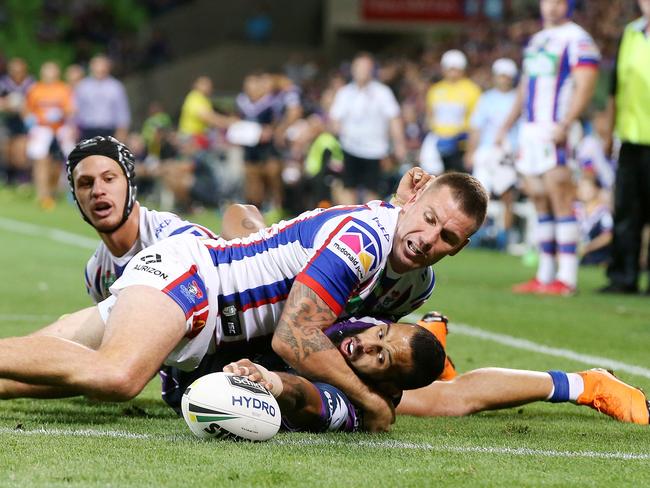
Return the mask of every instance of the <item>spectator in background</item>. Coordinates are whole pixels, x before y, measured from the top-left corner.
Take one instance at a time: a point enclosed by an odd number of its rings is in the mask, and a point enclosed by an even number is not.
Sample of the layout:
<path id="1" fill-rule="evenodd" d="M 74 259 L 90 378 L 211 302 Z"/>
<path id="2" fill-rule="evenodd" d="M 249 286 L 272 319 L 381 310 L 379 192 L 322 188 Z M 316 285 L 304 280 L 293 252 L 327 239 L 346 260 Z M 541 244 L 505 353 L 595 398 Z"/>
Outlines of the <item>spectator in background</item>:
<path id="1" fill-rule="evenodd" d="M 160 160 L 161 156 L 161 151 L 163 143 L 164 133 L 171 130 L 173 126 L 172 119 L 165 111 L 161 103 L 157 101 L 154 101 L 149 104 L 148 116 L 143 123 L 141 133 L 146 149 L 147 156 Z"/>
<path id="2" fill-rule="evenodd" d="M 29 167 L 26 155 L 27 129 L 23 121 L 23 113 L 26 94 L 34 82 L 33 78 L 29 75 L 27 63 L 21 58 L 13 58 L 8 62 L 8 73 L 0 78 L 0 107 L 5 114 L 5 122 L 8 132 L 8 143 L 6 148 L 7 176 L 8 184 L 15 181 L 23 183 L 29 180 Z"/>
<path id="3" fill-rule="evenodd" d="M 466 141 L 468 134 L 470 117 L 481 94 L 481 88 L 464 75 L 467 67 L 467 58 L 461 51 L 453 49 L 444 53 L 440 62 L 443 73 L 443 79 L 430 87 L 426 95 L 426 110 L 431 132 L 436 138 L 436 146 L 442 160 L 445 171 L 465 171 L 463 160 Z"/>
<path id="4" fill-rule="evenodd" d="M 636 293 L 638 289 L 643 226 L 650 220 L 650 70 L 647 63 L 650 58 L 650 0 L 637 0 L 643 16 L 627 25 L 623 33 L 613 73 L 613 81 L 607 108 L 609 119 L 609 135 L 606 147 L 611 150 L 611 135 L 613 130 L 622 142 L 616 174 L 614 205 L 614 231 L 612 260 L 607 272 L 609 284 L 600 291 L 607 293 Z M 646 292 L 650 295 L 650 284 Z"/>
<path id="5" fill-rule="evenodd" d="M 208 76 L 202 75 L 194 81 L 192 89 L 185 98 L 182 106 L 178 129 L 181 136 L 191 138 L 198 149 L 206 150 L 211 145 L 210 141 L 209 132 L 212 128 L 225 128 L 231 123 L 231 118 L 218 113 L 214 109 L 210 97 L 213 91 L 213 85 L 212 81 Z"/>
<path id="6" fill-rule="evenodd" d="M 60 79 L 61 73 L 60 67 L 55 62 L 47 61 L 41 65 L 40 74 L 40 80 L 32 85 L 27 93 L 25 108 L 26 120 L 29 127 L 27 147 L 27 157 L 33 161 L 33 180 L 36 190 L 37 199 L 42 209 L 51 210 L 55 205 L 55 194 L 61 170 L 61 164 L 74 147 L 76 135 L 75 130 L 71 123 L 74 114 L 73 93 L 69 85 Z"/>
<path id="7" fill-rule="evenodd" d="M 423 141 L 424 135 L 420 122 L 416 106 L 412 103 L 402 103 L 401 108 L 402 114 L 404 121 L 405 145 L 407 151 L 406 160 L 410 162 L 419 161 L 419 152 Z"/>
<path id="8" fill-rule="evenodd" d="M 272 73 L 270 74 L 274 99 L 273 101 L 274 119 L 275 123 L 274 128 L 273 142 L 277 150 L 285 152 L 288 147 L 288 129 L 303 116 L 303 108 L 301 102 L 301 94 L 300 89 L 288 76 L 278 73 Z"/>
<path id="9" fill-rule="evenodd" d="M 104 55 L 95 55 L 90 62 L 90 75 L 79 82 L 74 90 L 75 102 L 77 113 L 77 123 L 79 131 L 79 141 L 97 136 L 112 136 L 121 141 L 125 141 L 127 136 L 130 123 L 130 111 L 128 99 L 123 84 L 118 80 L 111 76 L 111 61 Z"/>
<path id="10" fill-rule="evenodd" d="M 245 198 L 248 203 L 267 210 L 269 205 L 276 211 L 282 208 L 283 191 L 282 178 L 282 164 L 279 158 L 277 150 L 273 143 L 273 136 L 277 114 L 276 109 L 273 79 L 268 73 L 251 73 L 244 78 L 243 91 L 236 97 L 236 103 L 239 114 L 245 121 L 256 123 L 262 127 L 260 139 L 257 144 L 244 146 L 245 176 Z"/>
<path id="11" fill-rule="evenodd" d="M 601 186 L 593 173 L 585 172 L 578 183 L 577 190 L 578 203 L 577 214 L 581 236 L 579 250 L 581 256 L 580 265 L 605 265 L 609 263 L 611 256 L 611 249 L 613 222 L 611 211 L 608 202 L 604 200 Z"/>
<path id="12" fill-rule="evenodd" d="M 406 156 L 406 150 L 403 126 L 398 102 L 390 89 L 385 85 L 374 79 L 375 60 L 370 53 L 360 53 L 354 59 L 351 66 L 352 82 L 346 85 L 336 93 L 329 115 L 331 131 L 340 138 L 344 154 L 344 163 L 342 179 L 344 188 L 342 194 L 346 204 L 353 204 L 368 201 L 379 197 L 378 191 L 380 184 L 381 160 L 389 155 L 391 140 L 395 157 L 401 162 Z"/>
<path id="13" fill-rule="evenodd" d="M 503 229 L 499 229 L 502 234 L 497 236 L 497 242 L 505 244 L 510 240 L 508 235 L 513 224 L 513 207 L 517 177 L 513 164 L 517 146 L 515 125 L 510 131 L 503 147 L 496 146 L 495 142 L 497 133 L 512 109 L 516 98 L 516 92 L 513 87 L 517 72 L 517 66 L 513 60 L 506 58 L 500 58 L 493 63 L 492 70 L 494 87 L 482 94 L 471 117 L 469 138 L 465 155 L 465 167 L 482 183 L 489 193 L 503 203 Z"/>
<path id="14" fill-rule="evenodd" d="M 168 147 L 163 150 L 165 159 L 161 161 L 159 171 L 163 184 L 173 195 L 176 208 L 179 212 L 190 213 L 199 206 L 214 208 L 219 206 L 221 195 L 219 184 L 213 171 L 215 152 L 205 150 L 199 147 L 196 139 L 179 135 L 178 140 L 172 141 L 170 136 L 166 143 Z"/>
<path id="15" fill-rule="evenodd" d="M 81 65 L 77 64 L 70 64 L 65 70 L 64 74 L 64 78 L 67 84 L 74 90 L 80 81 L 85 78 L 85 70 Z"/>
<path id="16" fill-rule="evenodd" d="M 569 164 L 571 146 L 568 135 L 591 100 L 597 79 L 600 56 L 597 46 L 586 31 L 570 20 L 574 2 L 570 0 L 540 0 L 540 10 L 544 28 L 532 37 L 524 51 L 523 75 L 520 82 L 517 98 L 509 115 L 497 135 L 498 144 L 502 144 L 508 131 L 517 120 L 525 107 L 525 121 L 520 128 L 518 170 L 524 177 L 524 190 L 534 204 L 537 212 L 537 237 L 540 249 L 540 257 L 536 276 L 527 282 L 512 287 L 515 293 L 568 296 L 574 294 L 577 286 L 579 225 L 574 212 L 575 186 Z"/>
<path id="17" fill-rule="evenodd" d="M 611 202 L 611 192 L 614 186 L 615 172 L 615 163 L 605 154 L 605 144 L 610 136 L 608 122 L 608 114 L 603 110 L 602 112 L 596 112 L 592 117 L 590 123 L 585 124 L 585 135 L 578 144 L 576 148 L 576 158 L 579 166 L 582 172 L 593 176 L 605 197 L 604 201 Z"/>

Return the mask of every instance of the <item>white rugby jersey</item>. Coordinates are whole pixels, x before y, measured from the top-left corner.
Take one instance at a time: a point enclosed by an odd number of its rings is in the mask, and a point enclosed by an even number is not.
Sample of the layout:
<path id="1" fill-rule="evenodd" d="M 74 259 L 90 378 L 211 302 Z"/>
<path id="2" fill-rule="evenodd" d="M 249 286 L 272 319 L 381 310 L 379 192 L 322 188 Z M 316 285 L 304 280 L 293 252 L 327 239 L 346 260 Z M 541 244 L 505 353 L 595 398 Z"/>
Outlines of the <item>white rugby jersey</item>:
<path id="1" fill-rule="evenodd" d="M 383 202 L 375 201 L 365 205 L 319 209 L 303 213 L 295 219 L 281 222 L 242 239 L 200 239 L 184 236 L 165 239 L 134 257 L 122 276 L 110 289 L 115 296 L 124 287 L 141 284 L 158 288 L 172 298 L 184 311 L 187 324 L 187 333 L 164 363 L 187 371 L 196 367 L 207 353 L 214 353 L 223 345 L 270 337 L 276 328 L 286 300 L 294 282 L 298 281 L 312 289 L 337 315 L 341 314 L 348 300 L 354 296 L 367 297 L 380 277 L 391 250 L 399 210 Z"/>
<path id="2" fill-rule="evenodd" d="M 104 243 L 100 243 L 94 254 L 87 263 L 85 270 L 85 282 L 88 293 L 96 304 L 110 295 L 109 288 L 121 275 L 128 262 L 140 251 L 167 237 L 183 233 L 188 233 L 198 236 L 216 238 L 214 233 L 201 226 L 182 219 L 173 213 L 150 210 L 140 205 L 139 226 L 139 233 L 138 238 L 130 250 L 122 256 L 114 257 Z"/>
<path id="3" fill-rule="evenodd" d="M 352 297 L 345 306 L 344 317 L 354 316 L 358 317 L 365 315 L 387 319 L 397 322 L 401 318 L 417 310 L 432 294 L 435 283 L 435 276 L 432 266 L 408 272 L 400 275 L 392 270 L 389 261 L 370 292 L 364 299 L 360 297 Z"/>
<path id="4" fill-rule="evenodd" d="M 562 120 L 570 104 L 574 89 L 574 82 L 571 76 L 572 69 L 581 66 L 592 66 L 596 69 L 600 62 L 600 53 L 593 39 L 583 28 L 572 22 L 568 22 L 558 26 L 542 30 L 533 36 L 524 50 L 523 72 L 524 76 L 523 82 L 527 84 L 527 97 L 524 104 L 526 120 L 530 122 L 552 122 Z"/>

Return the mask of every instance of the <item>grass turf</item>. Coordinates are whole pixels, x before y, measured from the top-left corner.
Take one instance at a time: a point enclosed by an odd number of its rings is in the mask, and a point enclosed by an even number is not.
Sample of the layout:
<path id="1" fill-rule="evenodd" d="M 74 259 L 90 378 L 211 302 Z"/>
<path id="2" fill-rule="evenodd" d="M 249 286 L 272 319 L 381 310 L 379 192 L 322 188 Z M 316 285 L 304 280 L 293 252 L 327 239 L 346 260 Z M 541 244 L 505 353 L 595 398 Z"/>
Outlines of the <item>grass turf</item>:
<path id="1" fill-rule="evenodd" d="M 160 400 L 156 379 L 134 400 L 124 404 L 100 404 L 77 398 L 62 400 L 13 400 L 0 402 L 0 486 L 169 486 L 207 484 L 221 486 L 324 486 L 332 484 L 390 486 L 554 486 L 650 485 L 650 431 L 645 427 L 618 423 L 583 407 L 538 403 L 518 408 L 461 418 L 416 419 L 401 416 L 389 434 L 280 434 L 267 443 L 204 442 L 194 438 L 186 427 Z M 469 250 L 436 266 L 437 286 L 427 308 L 440 309 L 454 321 L 552 346 L 649 367 L 647 351 L 650 341 L 650 306 L 646 297 L 602 297 L 592 290 L 605 283 L 602 270 L 580 270 L 580 295 L 570 298 L 517 297 L 508 292 L 512 283 L 528 278 L 533 271 L 513 257 L 482 251 Z M 15 232 L 0 226 L 0 297 L 0 336 L 23 335 L 49 322 L 61 314 L 90 304 L 83 290 L 82 268 L 91 251 L 81 246 Z M 487 365 L 534 369 L 584 370 L 587 365 L 455 333 L 452 325 L 448 349 L 461 372 Z M 0 216 L 94 238 L 93 230 L 81 221 L 74 207 L 62 201 L 53 213 L 41 213 L 24 194 L 0 189 Z M 625 380 L 650 390 L 650 378 L 620 374 Z M 213 228 L 218 226 L 218 217 L 207 212 L 196 219 Z M 622 459 L 627 453 L 646 457 Z"/>

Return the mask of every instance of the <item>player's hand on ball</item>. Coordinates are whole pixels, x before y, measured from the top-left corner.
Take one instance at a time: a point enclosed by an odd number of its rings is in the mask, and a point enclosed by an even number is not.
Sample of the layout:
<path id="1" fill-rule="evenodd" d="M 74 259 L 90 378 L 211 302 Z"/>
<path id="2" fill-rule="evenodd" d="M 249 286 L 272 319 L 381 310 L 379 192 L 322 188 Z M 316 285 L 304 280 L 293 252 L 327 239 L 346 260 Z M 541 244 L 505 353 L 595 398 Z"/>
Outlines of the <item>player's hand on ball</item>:
<path id="1" fill-rule="evenodd" d="M 223 369 L 224 372 L 233 374 L 239 376 L 245 376 L 252 381 L 263 384 L 266 387 L 263 381 L 263 374 L 258 370 L 258 365 L 247 359 L 241 359 L 226 365 Z"/>
<path id="2" fill-rule="evenodd" d="M 245 358 L 229 364 L 222 368 L 224 372 L 240 376 L 245 376 L 250 380 L 260 384 L 266 388 L 276 398 L 282 393 L 283 387 L 282 381 L 277 374 L 269 371 L 264 367 Z"/>

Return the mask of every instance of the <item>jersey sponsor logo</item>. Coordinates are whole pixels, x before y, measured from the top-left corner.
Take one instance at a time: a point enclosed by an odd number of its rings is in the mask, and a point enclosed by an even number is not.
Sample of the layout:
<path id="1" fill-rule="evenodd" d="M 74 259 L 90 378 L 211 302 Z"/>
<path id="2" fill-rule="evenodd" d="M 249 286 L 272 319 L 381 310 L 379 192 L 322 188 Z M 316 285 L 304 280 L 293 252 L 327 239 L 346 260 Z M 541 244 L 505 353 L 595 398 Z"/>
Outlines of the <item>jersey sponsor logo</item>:
<path id="1" fill-rule="evenodd" d="M 155 228 L 154 233 L 156 238 L 160 237 L 159 236 L 165 228 L 169 226 L 169 224 L 173 221 L 170 219 L 165 219 Z"/>
<path id="2" fill-rule="evenodd" d="M 242 329 L 239 317 L 238 311 L 234 305 L 231 305 L 224 307 L 221 313 L 221 321 L 223 334 L 228 337 L 238 336 L 242 334 Z"/>
<path id="3" fill-rule="evenodd" d="M 368 234 L 360 228 L 354 225 L 351 225 L 327 246 L 336 254 L 342 256 L 347 265 L 361 278 L 371 269 L 377 258 L 378 252 L 376 244 Z"/>
<path id="4" fill-rule="evenodd" d="M 156 253 L 157 254 L 152 254 L 141 257 L 140 260 L 147 264 L 161 263 L 161 258 L 160 254 Z"/>
<path id="5" fill-rule="evenodd" d="M 256 394 L 269 395 L 271 394 L 262 385 L 251 380 L 244 376 L 227 375 L 227 378 L 231 385 Z"/>
<path id="6" fill-rule="evenodd" d="M 387 240 L 385 241 L 390 241 L 390 235 L 385 228 L 381 223 L 378 217 L 373 217 L 372 219 L 380 230 L 381 230 L 383 237 Z"/>
<path id="7" fill-rule="evenodd" d="M 559 56 L 545 51 L 539 51 L 539 52 L 526 55 L 524 61 L 524 70 L 530 77 L 549 76 L 555 76 L 557 73 L 557 69 L 559 62 Z"/>
<path id="8" fill-rule="evenodd" d="M 134 266 L 134 270 L 136 270 L 149 273 L 162 278 L 162 279 L 167 280 L 169 277 L 169 275 L 155 268 L 145 265 L 138 264 Z"/>

